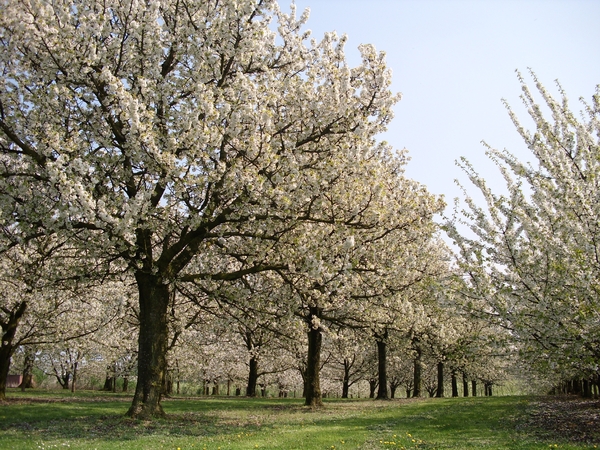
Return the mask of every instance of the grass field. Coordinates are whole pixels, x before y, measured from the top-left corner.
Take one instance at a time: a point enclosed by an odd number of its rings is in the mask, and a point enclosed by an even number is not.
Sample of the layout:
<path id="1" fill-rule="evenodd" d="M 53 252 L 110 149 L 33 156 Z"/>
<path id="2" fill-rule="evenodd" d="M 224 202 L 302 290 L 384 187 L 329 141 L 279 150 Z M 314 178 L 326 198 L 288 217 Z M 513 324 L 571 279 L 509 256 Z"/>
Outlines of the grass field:
<path id="1" fill-rule="evenodd" d="M 182 449 L 230 450 L 245 449 L 453 449 L 581 449 L 598 448 L 600 434 L 591 435 L 586 442 L 577 443 L 573 437 L 562 433 L 560 423 L 553 428 L 536 397 L 490 397 L 377 401 L 360 399 L 348 400 L 335 399 L 327 400 L 323 409 L 303 408 L 301 399 L 256 399 L 236 398 L 168 399 L 163 404 L 169 418 L 150 422 L 133 420 L 123 417 L 132 397 L 87 391 L 74 394 L 52 391 L 8 392 L 9 401 L 0 406 L 0 449 Z M 542 417 L 542 424 L 532 421 L 532 417 Z M 597 423 L 590 423 L 591 430 L 599 427 Z M 590 403 L 591 412 L 598 405 Z M 543 426 L 549 421 L 551 426 Z"/>

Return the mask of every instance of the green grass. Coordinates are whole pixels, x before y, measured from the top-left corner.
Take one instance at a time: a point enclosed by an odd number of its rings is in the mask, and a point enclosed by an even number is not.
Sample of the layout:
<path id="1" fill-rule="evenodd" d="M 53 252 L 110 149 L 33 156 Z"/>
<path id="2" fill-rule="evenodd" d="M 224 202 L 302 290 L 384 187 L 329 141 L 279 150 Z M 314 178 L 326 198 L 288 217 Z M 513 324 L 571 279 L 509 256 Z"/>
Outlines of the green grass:
<path id="1" fill-rule="evenodd" d="M 165 400 L 163 404 L 169 418 L 150 422 L 124 418 L 131 397 L 95 392 L 66 393 L 54 391 L 17 392 L 9 391 L 9 402 L 0 406 L 0 449 L 39 449 L 60 448 L 89 449 L 204 449 L 208 450 L 269 449 L 496 449 L 573 449 L 596 448 L 592 445 L 569 443 L 550 433 L 529 429 L 524 425 L 530 406 L 529 397 L 503 397 L 377 401 L 367 400 L 327 400 L 324 408 L 314 410 L 303 407 L 301 399 L 256 399 L 234 398 L 180 399 Z"/>

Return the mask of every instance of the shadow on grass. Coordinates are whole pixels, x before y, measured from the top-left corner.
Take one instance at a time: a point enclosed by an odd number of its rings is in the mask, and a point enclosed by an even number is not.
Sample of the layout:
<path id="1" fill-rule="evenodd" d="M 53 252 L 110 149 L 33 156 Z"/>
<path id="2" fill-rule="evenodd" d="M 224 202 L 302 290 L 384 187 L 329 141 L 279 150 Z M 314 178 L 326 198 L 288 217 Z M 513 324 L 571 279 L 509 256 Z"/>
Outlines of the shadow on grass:
<path id="1" fill-rule="evenodd" d="M 365 449 L 398 448 L 432 448 L 472 449 L 485 447 L 497 449 L 537 449 L 544 440 L 529 425 L 532 399 L 511 397 L 436 399 L 373 401 L 363 399 L 345 400 L 327 400 L 324 408 L 313 409 L 304 407 L 302 399 L 198 398 L 183 398 L 165 399 L 163 405 L 168 417 L 151 421 L 132 420 L 124 416 L 131 397 L 101 395 L 101 401 L 90 400 L 95 397 L 90 394 L 80 399 L 59 397 L 51 401 L 28 401 L 22 397 L 0 408 L 0 434 L 14 438 L 57 440 L 77 439 L 110 442 L 130 442 L 139 439 L 165 437 L 217 442 L 231 441 L 237 435 L 250 436 L 266 448 L 330 448 L 332 443 L 344 442 Z"/>
<path id="2" fill-rule="evenodd" d="M 193 402 L 196 407 L 194 411 L 190 402 L 177 402 L 184 408 L 178 408 L 177 412 L 168 414 L 167 418 L 150 421 L 134 420 L 125 416 L 130 398 L 112 398 L 108 395 L 100 395 L 96 394 L 96 398 L 90 395 L 70 398 L 59 397 L 45 398 L 33 398 L 27 397 L 11 398 L 0 408 L 0 435 L 6 433 L 27 435 L 29 439 L 43 438 L 47 440 L 90 439 L 99 439 L 111 441 L 123 441 L 136 439 L 142 436 L 162 435 L 207 437 L 224 431 L 217 425 L 218 417 L 208 413 L 208 407 L 197 408 L 203 402 Z"/>

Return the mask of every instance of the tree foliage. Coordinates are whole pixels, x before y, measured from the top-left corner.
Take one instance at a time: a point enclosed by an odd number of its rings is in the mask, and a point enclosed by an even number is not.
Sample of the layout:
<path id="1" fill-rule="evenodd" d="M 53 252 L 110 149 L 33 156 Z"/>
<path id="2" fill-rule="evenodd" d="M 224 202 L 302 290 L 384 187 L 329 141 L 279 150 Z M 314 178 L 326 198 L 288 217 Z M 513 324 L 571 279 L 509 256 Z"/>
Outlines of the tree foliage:
<path id="1" fill-rule="evenodd" d="M 600 184 L 600 87 L 596 91 L 591 104 L 583 102 L 584 109 L 579 118 L 571 111 L 566 95 L 558 84 L 560 99 L 555 99 L 531 72 L 534 83 L 543 102 L 538 104 L 523 77 L 519 76 L 523 92 L 522 99 L 535 128 L 533 132 L 527 130 L 507 104 L 510 116 L 534 158 L 534 163 L 523 163 L 507 151 L 499 151 L 488 147 L 487 155 L 496 163 L 506 182 L 507 194 L 494 193 L 468 162 L 463 160 L 462 166 L 473 184 L 483 196 L 486 207 L 479 207 L 471 197 L 466 198 L 467 208 L 448 228 L 460 250 L 460 263 L 470 289 L 464 293 L 475 303 L 485 299 L 488 314 L 510 329 L 519 342 L 522 353 L 542 369 L 562 373 L 564 377 L 590 377 L 597 373 L 600 360 L 599 320 L 600 308 L 599 286 L 600 274 Z M 468 227 L 468 232 L 460 228 L 460 222 Z"/>
<path id="2" fill-rule="evenodd" d="M 51 236 L 64 243 L 73 264 L 61 264 L 60 278 L 82 283 L 98 280 L 133 281 L 138 286 L 137 320 L 139 324 L 138 381 L 130 415 L 140 417 L 163 415 L 159 400 L 166 375 L 170 327 L 176 323 L 169 311 L 188 286 L 210 299 L 230 283 L 240 283 L 269 270 L 295 291 L 292 309 L 316 330 L 320 312 L 352 309 L 355 315 L 368 311 L 368 299 L 415 282 L 422 268 L 416 257 L 434 232 L 432 217 L 443 203 L 403 176 L 404 154 L 395 154 L 375 137 L 386 128 L 392 116 L 391 107 L 400 97 L 390 92 L 390 74 L 383 55 L 369 45 L 360 46 L 362 64 L 349 68 L 344 55 L 345 38 L 329 32 L 318 42 L 301 29 L 309 15 L 284 14 L 273 0 L 208 1 L 190 0 L 136 1 L 3 0 L 0 17 L 0 197 L 1 251 Z M 395 281 L 390 275 L 405 273 Z"/>

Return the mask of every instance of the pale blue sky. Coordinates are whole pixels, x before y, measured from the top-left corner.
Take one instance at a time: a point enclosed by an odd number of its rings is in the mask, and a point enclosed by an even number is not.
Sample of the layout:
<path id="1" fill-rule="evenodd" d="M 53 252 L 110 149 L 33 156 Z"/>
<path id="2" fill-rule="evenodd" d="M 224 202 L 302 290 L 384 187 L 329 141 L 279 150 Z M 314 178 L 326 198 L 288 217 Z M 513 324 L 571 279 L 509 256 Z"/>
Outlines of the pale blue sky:
<path id="1" fill-rule="evenodd" d="M 307 6 L 312 11 L 306 28 L 313 31 L 313 37 L 320 39 L 327 30 L 349 35 L 345 53 L 352 66 L 360 63 L 357 45 L 367 42 L 386 52 L 388 65 L 393 71 L 393 90 L 402 92 L 403 97 L 395 109 L 395 118 L 384 138 L 396 148 L 408 148 L 411 158 L 407 170 L 408 176 L 426 184 L 431 192 L 445 195 L 448 203 L 461 194 L 454 181 L 457 177 L 466 184 L 465 177 L 453 161 L 465 155 L 493 185 L 500 186 L 500 179 L 494 167 L 486 159 L 481 139 L 498 148 L 507 148 L 525 160 L 532 160 L 501 103 L 503 97 L 525 118 L 519 97 L 521 91 L 514 69 L 525 73 L 530 66 L 546 86 L 555 93 L 554 80 L 558 79 L 569 96 L 573 110 L 580 110 L 578 98 L 582 96 L 589 100 L 600 81 L 600 0 L 296 0 L 299 15 Z M 289 2 L 280 0 L 281 9 L 287 10 Z"/>

